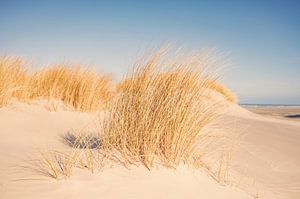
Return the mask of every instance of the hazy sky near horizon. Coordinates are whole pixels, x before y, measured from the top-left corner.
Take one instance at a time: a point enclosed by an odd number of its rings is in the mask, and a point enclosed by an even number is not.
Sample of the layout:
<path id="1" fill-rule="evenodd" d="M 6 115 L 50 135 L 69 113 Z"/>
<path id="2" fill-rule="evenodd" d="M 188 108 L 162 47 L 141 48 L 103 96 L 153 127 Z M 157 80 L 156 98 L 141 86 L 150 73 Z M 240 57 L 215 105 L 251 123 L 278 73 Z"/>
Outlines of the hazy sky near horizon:
<path id="1" fill-rule="evenodd" d="M 261 103 L 300 104 L 300 1 L 295 0 L 269 1 L 254 0 L 250 1 L 175 1 L 94 1 L 34 0 L 21 1 L 13 0 L 0 0 L 0 54 L 19 55 L 34 61 L 39 66 L 49 63 L 65 61 L 91 64 L 105 72 L 111 73 L 117 77 L 122 76 L 132 64 L 141 50 L 159 46 L 165 43 L 171 43 L 175 46 L 183 47 L 188 50 L 196 51 L 205 48 L 214 48 L 229 55 L 232 65 L 224 74 L 222 81 L 237 93 L 242 103 Z"/>

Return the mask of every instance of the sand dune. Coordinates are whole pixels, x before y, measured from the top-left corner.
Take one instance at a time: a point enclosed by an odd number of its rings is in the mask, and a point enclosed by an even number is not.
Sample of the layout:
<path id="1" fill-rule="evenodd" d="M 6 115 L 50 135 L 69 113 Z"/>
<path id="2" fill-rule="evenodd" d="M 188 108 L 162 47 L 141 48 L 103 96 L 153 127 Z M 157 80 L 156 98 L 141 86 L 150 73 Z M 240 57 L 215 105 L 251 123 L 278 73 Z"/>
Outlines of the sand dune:
<path id="1" fill-rule="evenodd" d="M 60 142 L 59 135 L 71 131 L 78 131 L 84 128 L 93 131 L 97 122 L 95 122 L 95 114 L 89 114 L 60 110 L 56 112 L 50 112 L 41 105 L 29 105 L 16 103 L 0 109 L 0 124 L 1 128 L 0 135 L 0 198 L 90 198 L 94 197 L 107 198 L 234 198 L 238 199 L 245 198 L 254 198 L 253 194 L 257 194 L 263 198 L 300 198 L 300 174 L 299 170 L 300 160 L 297 155 L 300 151 L 300 123 L 298 122 L 268 118 L 252 113 L 236 105 L 232 105 L 221 120 L 242 132 L 241 140 L 233 156 L 231 164 L 232 179 L 239 188 L 232 186 L 222 186 L 202 171 L 198 171 L 182 166 L 175 170 L 163 168 L 156 168 L 150 172 L 144 167 L 133 167 L 129 170 L 121 166 L 106 168 L 93 174 L 89 171 L 78 169 L 70 179 L 59 181 L 39 176 L 28 175 L 27 171 L 19 167 L 39 149 L 45 149 L 49 148 L 62 149 L 67 147 Z"/>
<path id="2" fill-rule="evenodd" d="M 243 176 L 241 181 L 251 186 L 252 183 L 254 189 L 266 198 L 300 198 L 300 173 L 299 169 L 300 165 L 300 160 L 299 156 L 300 148 L 300 123 L 297 121 L 289 121 L 255 114 L 239 107 L 233 107 L 228 112 L 225 119 L 237 122 L 241 130 L 242 137 L 239 145 L 233 156 L 232 165 L 232 170 L 240 174 L 239 176 Z"/>

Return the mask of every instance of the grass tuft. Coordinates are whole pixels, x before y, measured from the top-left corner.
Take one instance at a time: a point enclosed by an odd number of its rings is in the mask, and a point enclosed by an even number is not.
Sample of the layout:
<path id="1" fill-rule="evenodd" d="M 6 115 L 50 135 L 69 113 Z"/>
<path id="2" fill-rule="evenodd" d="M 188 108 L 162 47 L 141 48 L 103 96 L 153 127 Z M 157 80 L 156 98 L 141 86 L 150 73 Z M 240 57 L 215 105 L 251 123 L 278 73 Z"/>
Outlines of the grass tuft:
<path id="1" fill-rule="evenodd" d="M 107 76 L 103 75 L 99 75 L 92 71 L 86 70 L 81 67 L 75 67 L 64 65 L 60 65 L 51 68 L 39 71 L 33 74 L 31 78 L 30 85 L 31 94 L 30 98 L 33 99 L 40 98 L 51 99 L 55 98 L 61 100 L 66 104 L 73 106 L 77 111 L 95 111 L 105 107 L 105 105 L 111 96 L 111 78 Z"/>
<path id="2" fill-rule="evenodd" d="M 226 100 L 230 102 L 238 104 L 236 103 L 238 103 L 238 99 L 236 95 L 228 88 L 224 85 L 220 83 L 217 81 L 211 81 L 210 83 L 212 86 L 212 90 L 213 90 L 223 95 Z"/>
<path id="3" fill-rule="evenodd" d="M 219 68 L 219 62 L 213 59 L 205 52 L 194 55 L 187 55 L 179 60 L 175 57 L 167 57 L 170 55 L 164 51 L 160 51 L 145 61 L 135 65 L 133 72 L 128 78 L 122 86 L 121 92 L 115 98 L 111 105 L 103 125 L 103 148 L 108 151 L 113 150 L 119 151 L 125 159 L 133 159 L 142 163 L 149 169 L 158 161 L 169 167 L 176 167 L 181 163 L 187 162 L 191 157 L 204 128 L 210 124 L 218 115 L 223 106 L 223 100 L 214 97 L 216 93 L 212 91 L 213 85 L 210 80 L 216 78 L 216 74 L 209 72 L 208 68 Z"/>
<path id="4" fill-rule="evenodd" d="M 24 66 L 25 62 L 21 59 L 16 57 L 12 57 L 4 56 L 5 57 L 0 57 L 0 107 L 7 105 L 12 99 L 22 100 L 24 96 L 23 95 L 25 89 L 24 84 L 26 84 L 27 80 L 28 80 L 25 67 Z"/>
<path id="5" fill-rule="evenodd" d="M 83 67 L 63 64 L 51 67 L 50 68 L 38 71 L 32 74 L 27 73 L 27 68 L 23 66 L 25 62 L 22 59 L 13 57 L 0 57 L 0 107 L 7 105 L 11 101 L 16 100 L 26 102 L 39 99 L 47 99 L 50 103 L 54 99 L 60 100 L 64 103 L 73 107 L 75 111 L 92 112 L 106 108 L 108 102 L 112 96 L 112 90 L 111 77 L 106 75 L 101 75 L 89 70 L 84 69 Z M 50 110 L 56 110 L 57 107 L 53 106 Z"/>
<path id="6" fill-rule="evenodd" d="M 53 151 L 39 152 L 39 156 L 35 159 L 28 163 L 22 167 L 28 170 L 41 175 L 42 176 L 48 177 L 59 180 L 69 178 L 72 174 L 74 169 L 78 163 L 80 159 L 80 152 L 74 150 L 70 153 L 64 153 L 57 151 Z"/>
<path id="7" fill-rule="evenodd" d="M 86 168 L 92 172 L 105 164 L 119 163 L 127 167 L 142 164 L 150 170 L 154 165 L 161 164 L 167 167 L 175 168 L 182 164 L 187 164 L 196 168 L 200 167 L 212 171 L 201 158 L 209 152 L 205 147 L 215 143 L 218 137 L 207 132 L 214 132 L 213 125 L 227 103 L 236 101 L 234 95 L 217 81 L 218 73 L 223 64 L 220 60 L 215 58 L 210 51 L 204 51 L 198 54 L 187 54 L 175 55 L 164 49 L 149 57 L 141 60 L 135 64 L 131 72 L 124 81 L 120 83 L 113 98 L 111 98 L 110 83 L 105 76 L 98 76 L 81 68 L 73 69 L 64 66 L 60 66 L 38 72 L 32 75 L 29 82 L 30 94 L 30 99 L 42 97 L 48 99 L 57 98 L 81 111 L 90 111 L 99 109 L 103 100 L 108 107 L 104 114 L 98 134 L 92 136 L 85 134 L 76 135 L 69 133 L 62 136 L 64 143 L 73 148 L 73 152 L 68 155 L 56 152 L 46 155 L 42 154 L 41 158 L 38 162 L 39 171 L 45 175 L 58 179 L 62 176 L 70 177 L 74 167 Z M 231 156 L 222 154 L 222 159 L 218 167 L 216 178 L 227 179 L 228 162 Z"/>

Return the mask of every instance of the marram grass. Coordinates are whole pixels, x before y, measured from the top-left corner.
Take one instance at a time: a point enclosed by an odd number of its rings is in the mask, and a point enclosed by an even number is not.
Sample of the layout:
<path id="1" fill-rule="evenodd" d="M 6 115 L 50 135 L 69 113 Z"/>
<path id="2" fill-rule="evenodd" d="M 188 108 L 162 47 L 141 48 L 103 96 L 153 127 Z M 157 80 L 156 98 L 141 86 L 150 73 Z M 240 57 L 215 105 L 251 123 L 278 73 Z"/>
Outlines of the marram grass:
<path id="1" fill-rule="evenodd" d="M 98 74 L 92 71 L 82 68 L 84 67 L 64 64 L 58 65 L 32 73 L 27 73 L 27 67 L 24 66 L 25 61 L 19 58 L 13 57 L 0 57 L 0 107 L 7 105 L 11 101 L 16 100 L 26 102 L 39 99 L 46 99 L 50 100 L 55 99 L 60 100 L 66 104 L 73 106 L 75 110 L 79 111 L 90 112 L 105 108 L 107 103 L 112 96 L 112 85 L 110 76 Z"/>
<path id="2" fill-rule="evenodd" d="M 164 52 L 159 52 L 147 60 L 135 65 L 133 72 L 128 78 L 119 90 L 118 94 L 111 103 L 108 114 L 103 123 L 103 148 L 107 151 L 118 151 L 124 159 L 142 162 L 149 170 L 157 161 L 167 166 L 175 167 L 182 163 L 189 162 L 194 154 L 197 142 L 202 135 L 203 129 L 209 125 L 219 114 L 224 104 L 224 100 L 220 100 L 212 89 L 216 85 L 210 80 L 217 78 L 213 71 L 209 71 L 208 68 L 218 68 L 218 63 L 205 53 L 201 54 L 185 56 L 181 61 L 177 59 L 170 57 Z"/>
<path id="3" fill-rule="evenodd" d="M 19 58 L 7 57 L 0 57 L 0 107 L 7 105 L 13 98 L 18 100 L 22 100 L 25 87 L 24 89 L 24 84 L 26 84 L 28 79 L 27 76 L 26 72 L 26 68 L 24 66 L 24 62 L 23 60 Z"/>
<path id="4" fill-rule="evenodd" d="M 238 99 L 236 95 L 224 85 L 220 83 L 217 81 L 215 81 L 209 80 L 209 84 L 211 84 L 211 86 L 212 90 L 213 90 L 219 93 L 228 101 L 234 103 L 238 103 Z"/>
<path id="5" fill-rule="evenodd" d="M 78 111 L 94 111 L 104 107 L 107 102 L 111 96 L 111 87 L 110 77 L 103 75 L 99 75 L 91 71 L 84 69 L 81 67 L 74 67 L 63 65 L 59 65 L 57 66 L 34 73 L 31 77 L 30 88 L 30 98 L 44 98 L 49 99 L 53 98 L 61 100 L 65 103 L 74 107 Z"/>
<path id="6" fill-rule="evenodd" d="M 89 112 L 98 110 L 106 107 L 108 103 L 115 93 L 113 87 L 110 76 L 98 74 L 93 71 L 88 70 L 81 66 L 66 64 L 55 65 L 55 66 L 42 70 L 37 71 L 33 73 L 29 73 L 24 61 L 20 58 L 16 57 L 1 56 L 0 59 L 0 107 L 7 105 L 11 101 L 16 100 L 26 102 L 38 99 L 46 99 L 51 100 L 55 99 L 60 100 L 65 104 L 73 106 L 76 111 L 85 111 Z M 237 99 L 234 93 L 233 93 L 227 88 L 213 79 L 207 79 L 208 87 L 221 94 L 228 101 L 236 103 Z M 132 78 L 141 78 L 135 74 L 133 77 L 129 77 L 117 85 L 117 91 L 121 91 L 124 87 L 126 89 Z M 158 76 L 170 75 L 171 74 L 163 73 Z M 173 71 L 173 76 L 180 71 Z M 195 64 L 190 61 L 192 60 L 187 60 L 191 65 Z M 177 63 L 173 63 L 175 68 Z"/>
<path id="7" fill-rule="evenodd" d="M 125 165 L 141 163 L 150 169 L 157 164 L 175 168 L 181 164 L 200 165 L 203 151 L 199 150 L 199 140 L 204 143 L 207 135 L 206 131 L 221 113 L 227 101 L 236 102 L 236 96 L 217 81 L 218 69 L 223 65 L 208 52 L 198 54 L 175 56 L 165 51 L 161 50 L 148 58 L 138 62 L 134 66 L 132 71 L 117 87 L 117 92 L 113 91 L 110 77 L 92 72 L 80 67 L 65 65 L 59 65 L 29 74 L 23 66 L 23 61 L 17 58 L 5 57 L 0 59 L 0 107 L 15 99 L 22 101 L 28 101 L 38 99 L 58 99 L 80 111 L 96 111 L 106 106 L 105 116 L 101 123 L 97 139 L 97 148 L 82 147 L 82 139 L 77 146 L 73 146 L 75 151 L 68 155 L 57 152 L 48 154 L 44 153 L 38 163 L 38 169 L 46 175 L 57 179 L 61 176 L 70 177 L 74 167 L 83 167 L 93 171 L 99 162 L 107 162 L 105 158 L 120 162 Z"/>

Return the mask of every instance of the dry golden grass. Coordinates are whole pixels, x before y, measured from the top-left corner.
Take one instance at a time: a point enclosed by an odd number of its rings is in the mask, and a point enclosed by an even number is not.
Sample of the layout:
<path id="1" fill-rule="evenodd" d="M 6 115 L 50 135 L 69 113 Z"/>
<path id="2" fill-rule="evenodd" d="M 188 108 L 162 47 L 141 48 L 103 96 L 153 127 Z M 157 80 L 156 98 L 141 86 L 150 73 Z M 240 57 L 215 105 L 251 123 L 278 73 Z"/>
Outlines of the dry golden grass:
<path id="1" fill-rule="evenodd" d="M 77 153 L 67 154 L 56 151 L 51 151 L 53 152 L 47 152 L 41 153 L 41 159 L 39 159 L 37 164 L 36 165 L 36 169 L 44 175 L 57 179 L 64 178 L 69 178 L 72 174 L 74 168 L 78 161 L 79 157 L 79 153 Z"/>
<path id="2" fill-rule="evenodd" d="M 229 89 L 224 85 L 220 83 L 217 81 L 211 81 L 213 80 L 209 81 L 209 85 L 210 84 L 212 85 L 212 89 L 217 92 L 223 95 L 227 101 L 228 100 L 230 102 L 234 103 L 238 103 L 238 99 L 236 95 Z"/>
<path id="3" fill-rule="evenodd" d="M 23 100 L 23 95 L 25 88 L 26 83 L 28 78 L 27 77 L 26 70 L 24 66 L 24 62 L 25 63 L 22 59 L 14 57 L 10 57 L 4 56 L 5 57 L 0 57 L 0 107 L 7 105 L 8 102 L 14 98 L 19 100 Z"/>
<path id="4" fill-rule="evenodd" d="M 36 72 L 32 74 L 28 74 L 24 66 L 24 61 L 18 58 L 10 57 L 2 57 L 0 60 L 0 108 L 13 100 L 26 101 L 41 99 L 48 99 L 50 101 L 54 99 L 60 100 L 66 104 L 73 106 L 76 111 L 83 111 L 87 112 L 96 111 L 105 107 L 112 95 L 112 89 L 111 78 L 106 75 L 101 75 L 78 66 L 66 65 L 60 65 Z"/>
<path id="5" fill-rule="evenodd" d="M 40 175 L 38 176 L 48 177 L 59 180 L 69 178 L 72 174 L 74 169 L 77 165 L 80 160 L 81 156 L 80 152 L 76 150 L 74 150 L 67 152 L 62 152 L 55 150 L 51 151 L 47 150 L 48 151 L 39 151 L 38 154 L 34 154 L 34 158 L 30 158 L 30 161 L 25 161 L 21 166 L 21 168 L 27 171 L 29 176 L 33 174 L 33 176 Z M 37 179 L 31 177 L 27 179 Z M 25 179 L 27 178 L 23 178 L 21 179 Z M 36 178 L 39 179 L 41 178 Z"/>
<path id="6" fill-rule="evenodd" d="M 73 69 L 61 66 L 38 72 L 32 75 L 28 84 L 30 89 L 30 99 L 38 98 L 59 99 L 81 111 L 90 111 L 99 109 L 102 103 L 108 101 L 106 114 L 101 124 L 98 135 L 94 136 L 84 135 L 74 136 L 70 134 L 64 138 L 68 145 L 75 149 L 73 154 L 67 156 L 63 154 L 53 153 L 49 156 L 43 155 L 38 165 L 43 174 L 57 179 L 61 176 L 70 177 L 74 167 L 81 167 L 89 169 L 93 172 L 99 163 L 107 160 L 120 163 L 127 167 L 132 164 L 143 164 L 149 169 L 158 163 L 165 166 L 175 168 L 181 164 L 188 164 L 195 167 L 206 167 L 205 163 L 201 161 L 202 155 L 207 152 L 199 150 L 198 144 L 205 143 L 208 136 L 207 130 L 220 114 L 228 102 L 224 99 L 235 101 L 230 92 L 217 83 L 217 71 L 223 64 L 209 55 L 211 53 L 205 51 L 199 54 L 179 56 L 173 56 L 165 50 L 161 50 L 148 58 L 140 61 L 134 67 L 132 72 L 123 83 L 119 84 L 118 92 L 110 99 L 109 81 L 106 76 L 98 76 L 91 72 L 85 71 L 81 68 Z M 225 178 L 227 174 L 226 161 L 230 158 L 226 158 L 220 164 L 220 170 L 218 174 L 220 178 Z M 211 136 L 209 142 L 214 142 L 217 138 Z M 220 98 L 220 93 L 225 96 Z"/>
<path id="7" fill-rule="evenodd" d="M 103 148 L 107 151 L 118 151 L 124 159 L 142 162 L 149 170 L 156 161 L 170 167 L 176 167 L 181 163 L 188 162 L 194 153 L 197 142 L 201 136 L 204 128 L 218 116 L 223 105 L 224 100 L 219 101 L 219 98 L 214 98 L 215 93 L 211 90 L 213 86 L 208 80 L 215 79 L 215 74 L 207 71 L 208 67 L 212 68 L 218 68 L 218 62 L 214 60 L 205 52 L 201 54 L 187 56 L 180 59 L 172 58 L 170 59 L 164 51 L 160 51 L 144 62 L 139 63 L 135 66 L 132 74 L 128 77 L 129 79 L 122 87 L 121 91 L 112 103 L 103 125 Z"/>
<path id="8" fill-rule="evenodd" d="M 215 80 L 211 80 L 207 79 L 205 83 L 209 85 L 209 88 L 216 92 L 221 94 L 227 101 L 234 103 L 238 103 L 238 99 L 236 95 L 229 89 L 224 85 Z M 118 84 L 117 87 L 117 92 L 121 92 L 131 83 L 129 82 L 134 80 L 132 79 L 125 79 L 125 80 Z M 169 74 L 163 74 L 164 76 L 167 75 L 171 75 Z M 141 78 L 139 77 L 134 77 L 137 78 Z M 173 75 L 175 75 L 174 73 Z M 177 75 L 179 75 L 178 73 Z"/>
<path id="9" fill-rule="evenodd" d="M 111 78 L 107 76 L 103 75 L 99 75 L 92 71 L 86 70 L 81 67 L 73 67 L 64 65 L 60 65 L 45 70 L 39 71 L 33 74 L 30 81 L 31 99 L 40 98 L 53 99 L 53 98 L 61 100 L 65 103 L 74 107 L 78 111 L 95 111 L 104 108 L 111 96 Z"/>

